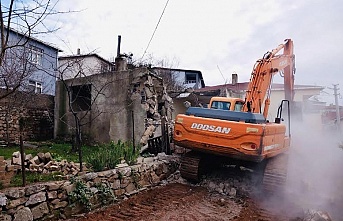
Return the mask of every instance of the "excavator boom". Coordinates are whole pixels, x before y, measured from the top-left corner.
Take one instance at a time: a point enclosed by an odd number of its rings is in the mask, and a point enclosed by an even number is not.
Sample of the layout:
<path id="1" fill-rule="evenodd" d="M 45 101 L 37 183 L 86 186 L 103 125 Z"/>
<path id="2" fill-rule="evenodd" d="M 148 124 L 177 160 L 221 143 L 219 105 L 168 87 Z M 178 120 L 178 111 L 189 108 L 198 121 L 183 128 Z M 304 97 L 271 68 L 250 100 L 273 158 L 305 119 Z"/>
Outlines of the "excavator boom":
<path id="1" fill-rule="evenodd" d="M 270 100 L 269 99 L 270 93 L 270 89 L 272 82 L 272 78 L 276 73 L 283 72 L 285 92 L 285 99 L 290 101 L 292 103 L 294 95 L 294 87 L 295 61 L 294 63 L 295 57 L 293 53 L 293 41 L 289 39 L 286 39 L 284 44 L 281 44 L 270 52 L 268 52 L 262 57 L 264 58 L 258 60 L 254 66 L 251 76 L 250 82 L 246 91 L 245 104 L 243 107 L 244 112 L 262 113 L 267 118 L 269 107 Z M 283 54 L 277 54 L 282 50 L 283 48 Z M 262 109 L 263 105 L 264 107 L 263 112 Z"/>

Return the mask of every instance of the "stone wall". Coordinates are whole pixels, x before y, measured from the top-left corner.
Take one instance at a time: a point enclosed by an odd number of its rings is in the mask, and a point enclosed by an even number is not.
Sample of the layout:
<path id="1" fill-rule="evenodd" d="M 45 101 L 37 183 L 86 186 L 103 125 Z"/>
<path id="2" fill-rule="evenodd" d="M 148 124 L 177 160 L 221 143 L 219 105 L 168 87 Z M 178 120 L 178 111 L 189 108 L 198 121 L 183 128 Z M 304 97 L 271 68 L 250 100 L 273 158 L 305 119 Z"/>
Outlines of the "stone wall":
<path id="1" fill-rule="evenodd" d="M 74 214 L 87 211 L 82 204 L 73 204 L 70 197 L 76 190 L 76 183 L 71 181 L 56 181 L 52 182 L 35 184 L 30 186 L 4 189 L 0 191 L 0 220 L 16 221 L 31 220 L 54 220 L 65 219 Z M 118 165 L 118 168 L 97 173 L 93 172 L 82 175 L 77 177 L 80 181 L 84 183 L 92 195 L 90 202 L 92 202 L 91 209 L 103 206 L 101 196 L 102 191 L 99 190 L 99 186 L 109 189 L 118 200 L 130 196 L 153 186 L 157 185 L 167 178 L 171 179 L 172 175 L 178 168 L 178 159 L 168 155 L 160 154 L 156 157 L 144 158 L 138 158 L 137 164 L 132 166 L 122 165 Z"/>
<path id="2" fill-rule="evenodd" d="M 21 122 L 24 123 L 23 136 L 23 140 L 45 140 L 53 138 L 54 115 L 53 114 L 54 105 L 53 96 L 43 95 L 36 95 L 31 101 L 26 103 L 20 102 L 16 102 L 12 101 L 10 103 L 5 100 L 0 102 L 0 140 L 7 141 L 7 138 L 9 138 L 9 143 L 19 144 L 20 126 Z M 17 99 L 19 101 L 22 99 Z"/>

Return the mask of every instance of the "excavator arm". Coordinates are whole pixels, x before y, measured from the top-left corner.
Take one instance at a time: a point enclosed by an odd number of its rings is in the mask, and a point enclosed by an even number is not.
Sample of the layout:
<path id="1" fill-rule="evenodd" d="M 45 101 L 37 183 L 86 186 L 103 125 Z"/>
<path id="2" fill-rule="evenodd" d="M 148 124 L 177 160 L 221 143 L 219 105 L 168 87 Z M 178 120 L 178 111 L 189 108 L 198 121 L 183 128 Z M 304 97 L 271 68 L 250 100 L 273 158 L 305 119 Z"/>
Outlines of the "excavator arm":
<path id="1" fill-rule="evenodd" d="M 295 63 L 295 56 L 293 53 L 293 41 L 290 39 L 286 39 L 284 44 L 281 44 L 270 52 L 267 52 L 264 56 L 255 63 L 251 76 L 250 82 L 248 88 L 246 92 L 245 103 L 243 107 L 243 112 L 262 113 L 266 119 L 267 117 L 269 108 L 270 100 L 270 89 L 272 82 L 272 78 L 276 73 L 283 72 L 284 81 L 285 99 L 290 101 L 292 103 L 294 96 L 294 85 Z M 283 48 L 283 54 L 277 54 L 282 50 Z M 264 106 L 263 112 L 262 110 L 263 104 Z"/>

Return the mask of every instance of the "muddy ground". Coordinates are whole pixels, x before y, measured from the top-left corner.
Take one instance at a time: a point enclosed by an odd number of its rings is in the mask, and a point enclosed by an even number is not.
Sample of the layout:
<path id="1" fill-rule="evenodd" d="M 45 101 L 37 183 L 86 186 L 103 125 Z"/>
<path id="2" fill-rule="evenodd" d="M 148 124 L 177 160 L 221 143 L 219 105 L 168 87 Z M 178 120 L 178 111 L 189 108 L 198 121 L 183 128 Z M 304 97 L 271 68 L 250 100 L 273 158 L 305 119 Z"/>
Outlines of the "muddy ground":
<path id="1" fill-rule="evenodd" d="M 302 208 L 290 203 L 277 199 L 276 203 L 270 203 L 269 200 L 275 200 L 259 194 L 255 194 L 255 190 L 251 185 L 251 177 L 248 171 L 233 172 L 232 168 L 223 168 L 223 169 L 207 175 L 201 183 L 197 184 L 191 184 L 180 178 L 171 183 L 167 183 L 139 193 L 114 205 L 99 209 L 88 214 L 82 214 L 69 221 L 85 221 L 98 220 L 105 221 L 138 220 L 146 221 L 155 220 L 197 220 L 201 221 L 210 220 L 225 220 L 242 221 L 251 220 L 255 221 L 260 220 L 280 221 L 285 220 L 303 220 L 304 214 Z M 226 193 L 223 183 L 231 190 Z"/>
<path id="2" fill-rule="evenodd" d="M 182 184 L 169 184 L 165 186 L 161 186 L 138 194 L 118 204 L 94 212 L 90 214 L 85 214 L 81 217 L 73 220 L 84 221 L 89 221 L 98 220 L 107 221 L 136 220 L 148 221 L 153 220 L 197 220 L 201 221 L 210 220 L 231 220 L 235 221 L 252 220 L 287 220 L 279 214 L 272 214 L 259 207 L 257 202 L 248 198 L 238 198 L 234 199 L 217 193 L 209 193 L 205 187 L 193 186 Z"/>

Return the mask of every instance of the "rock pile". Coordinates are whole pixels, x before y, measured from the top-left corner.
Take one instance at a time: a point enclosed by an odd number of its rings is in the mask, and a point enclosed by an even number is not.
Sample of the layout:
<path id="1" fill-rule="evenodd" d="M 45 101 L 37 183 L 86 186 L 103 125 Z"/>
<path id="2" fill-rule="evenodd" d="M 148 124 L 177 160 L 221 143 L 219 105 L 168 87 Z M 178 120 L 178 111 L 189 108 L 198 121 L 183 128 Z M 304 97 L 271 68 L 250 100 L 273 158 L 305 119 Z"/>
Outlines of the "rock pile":
<path id="1" fill-rule="evenodd" d="M 250 171 L 236 168 L 228 166 L 229 167 L 219 169 L 215 172 L 213 172 L 209 175 L 205 177 L 198 185 L 202 186 L 206 188 L 211 192 L 215 192 L 220 194 L 227 195 L 231 198 L 236 198 L 237 195 L 242 196 L 248 195 L 257 190 L 254 184 L 254 179 L 253 175 Z"/>
<path id="2" fill-rule="evenodd" d="M 16 167 L 12 165 L 8 165 L 8 163 L 4 158 L 3 156 L 0 156 L 0 185 L 3 187 L 8 187 L 12 178 L 15 174 Z"/>
<path id="3" fill-rule="evenodd" d="M 74 176 L 78 174 L 80 170 L 80 166 L 79 163 L 69 162 L 68 163 L 65 159 L 60 162 L 54 160 L 49 152 L 45 153 L 39 153 L 35 156 L 34 157 L 30 154 L 25 155 L 24 163 L 26 171 L 43 173 L 45 174 L 55 172 L 60 172 L 64 175 L 72 175 Z M 21 168 L 21 157 L 20 152 L 14 152 L 12 156 L 11 164 L 17 166 L 17 168 Z M 84 171 L 87 171 L 87 167 L 83 166 Z"/>
<path id="4" fill-rule="evenodd" d="M 305 216 L 303 220 L 304 221 L 330 221 L 332 220 L 330 216 L 327 212 L 323 211 L 316 210 L 310 209 L 305 212 Z"/>

